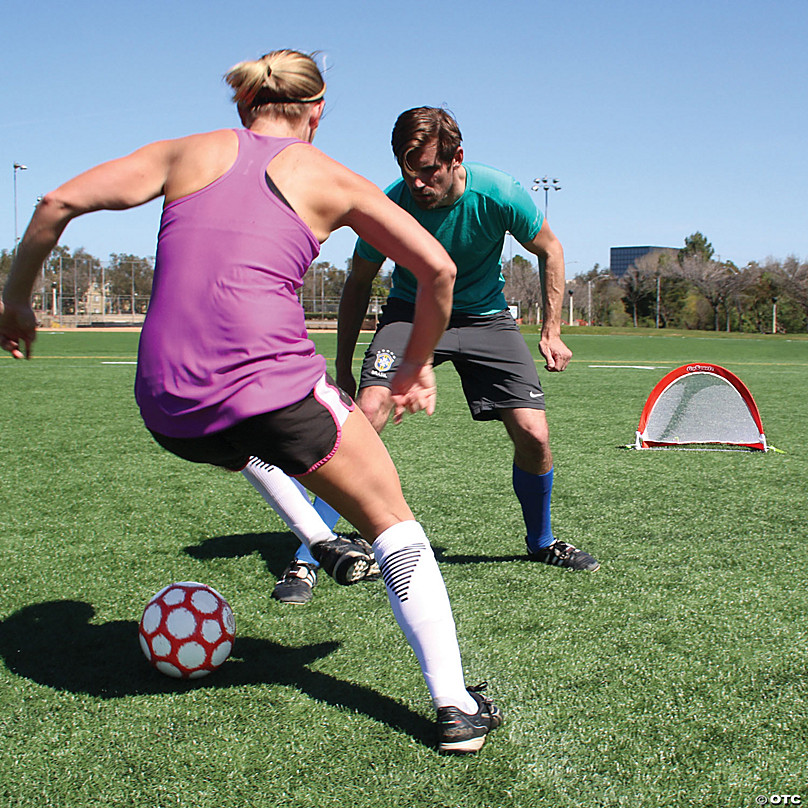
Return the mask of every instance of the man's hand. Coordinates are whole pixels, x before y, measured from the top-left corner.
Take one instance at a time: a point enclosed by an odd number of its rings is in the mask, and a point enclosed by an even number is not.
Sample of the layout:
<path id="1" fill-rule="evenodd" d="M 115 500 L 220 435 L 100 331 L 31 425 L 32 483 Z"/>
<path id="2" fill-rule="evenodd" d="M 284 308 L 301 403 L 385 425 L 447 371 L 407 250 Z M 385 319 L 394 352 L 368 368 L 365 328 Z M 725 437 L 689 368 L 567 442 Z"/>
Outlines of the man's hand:
<path id="1" fill-rule="evenodd" d="M 16 359 L 29 359 L 31 354 L 31 347 L 36 337 L 36 320 L 30 304 L 19 304 L 0 301 L 0 348 L 9 352 Z"/>
<path id="2" fill-rule="evenodd" d="M 434 414 L 436 399 L 436 382 L 431 362 L 426 364 L 414 363 L 404 360 L 393 377 L 391 389 L 393 402 L 395 406 L 394 423 L 400 424 L 405 411 L 413 413 L 424 409 L 428 415 Z"/>
<path id="3" fill-rule="evenodd" d="M 543 336 L 539 344 L 539 349 L 545 360 L 545 369 L 551 372 L 560 372 L 566 369 L 572 356 L 572 352 L 565 344 L 560 337 L 547 337 Z"/>

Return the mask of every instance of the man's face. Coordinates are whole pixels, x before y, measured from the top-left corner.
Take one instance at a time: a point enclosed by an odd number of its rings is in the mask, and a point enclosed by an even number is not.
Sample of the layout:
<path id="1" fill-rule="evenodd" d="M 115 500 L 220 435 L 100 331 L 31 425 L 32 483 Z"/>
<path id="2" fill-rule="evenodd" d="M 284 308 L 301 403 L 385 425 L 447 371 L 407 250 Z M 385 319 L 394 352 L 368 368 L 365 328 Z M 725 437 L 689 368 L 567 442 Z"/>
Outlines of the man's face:
<path id="1" fill-rule="evenodd" d="M 409 161 L 410 169 L 402 167 L 402 176 L 416 204 L 422 209 L 431 209 L 452 204 L 458 196 L 458 173 L 462 163 L 462 148 L 458 150 L 451 162 L 443 163 L 439 161 L 437 141 L 431 141 L 426 145 L 410 154 Z"/>

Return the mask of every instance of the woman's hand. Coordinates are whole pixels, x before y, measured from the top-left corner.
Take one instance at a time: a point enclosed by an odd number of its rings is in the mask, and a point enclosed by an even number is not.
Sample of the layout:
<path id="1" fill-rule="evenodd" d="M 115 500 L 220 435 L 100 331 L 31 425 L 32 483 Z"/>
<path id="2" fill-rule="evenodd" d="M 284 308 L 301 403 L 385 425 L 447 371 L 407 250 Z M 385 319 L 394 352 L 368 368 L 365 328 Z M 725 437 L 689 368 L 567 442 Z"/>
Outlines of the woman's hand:
<path id="1" fill-rule="evenodd" d="M 436 382 L 431 361 L 424 364 L 404 360 L 397 370 L 392 380 L 391 392 L 395 407 L 394 416 L 394 423 L 401 423 L 403 415 L 405 411 L 413 413 L 424 409 L 428 415 L 434 414 L 436 399 Z"/>

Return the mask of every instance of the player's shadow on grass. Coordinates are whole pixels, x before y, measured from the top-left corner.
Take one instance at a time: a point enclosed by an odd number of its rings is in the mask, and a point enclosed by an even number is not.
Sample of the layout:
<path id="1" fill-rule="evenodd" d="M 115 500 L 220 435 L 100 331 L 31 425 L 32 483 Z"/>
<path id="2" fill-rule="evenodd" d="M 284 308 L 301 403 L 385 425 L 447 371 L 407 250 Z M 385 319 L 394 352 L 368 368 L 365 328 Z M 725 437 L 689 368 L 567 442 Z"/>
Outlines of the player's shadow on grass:
<path id="1" fill-rule="evenodd" d="M 246 533 L 210 538 L 195 546 L 186 547 L 185 551 L 192 557 L 201 560 L 216 558 L 230 558 L 247 556 L 257 552 L 261 556 L 269 571 L 276 577 L 280 577 L 299 545 L 298 539 L 291 533 Z M 521 555 L 455 555 L 446 553 L 446 548 L 432 545 L 438 563 L 449 565 L 457 564 L 500 563 L 528 560 L 526 553 Z"/>
<path id="2" fill-rule="evenodd" d="M 496 563 L 520 561 L 528 561 L 526 553 L 521 555 L 504 555 L 500 556 L 484 555 L 454 555 L 446 553 L 446 548 L 437 546 L 433 546 L 433 550 L 437 561 L 441 564 L 451 565 L 456 564 Z"/>
<path id="3" fill-rule="evenodd" d="M 301 542 L 290 532 L 269 532 L 267 533 L 252 533 L 236 534 L 209 538 L 199 544 L 186 547 L 184 552 L 198 560 L 207 560 L 215 558 L 230 558 L 245 557 L 257 552 L 272 575 L 279 579 Z"/>
<path id="4" fill-rule="evenodd" d="M 94 608 L 86 602 L 62 600 L 32 604 L 21 609 L 0 622 L 0 654 L 10 672 L 56 690 L 85 694 L 106 699 L 143 695 L 175 694 L 205 688 L 229 688 L 255 684 L 275 683 L 292 687 L 323 703 L 356 711 L 407 734 L 425 745 L 432 745 L 434 729 L 430 721 L 394 700 L 367 687 L 349 683 L 324 673 L 311 670 L 306 666 L 338 649 L 340 643 L 332 642 L 290 647 L 262 639 L 237 636 L 232 657 L 218 670 L 206 677 L 191 681 L 171 679 L 151 668 L 140 650 L 137 622 L 115 621 L 93 625 Z"/>

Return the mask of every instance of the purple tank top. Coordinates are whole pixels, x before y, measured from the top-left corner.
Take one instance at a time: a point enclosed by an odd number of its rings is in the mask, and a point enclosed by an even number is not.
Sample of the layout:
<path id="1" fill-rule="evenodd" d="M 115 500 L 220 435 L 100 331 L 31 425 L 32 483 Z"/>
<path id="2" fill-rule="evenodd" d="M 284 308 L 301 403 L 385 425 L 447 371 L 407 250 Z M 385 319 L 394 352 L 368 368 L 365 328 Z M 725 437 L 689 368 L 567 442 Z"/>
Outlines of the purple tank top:
<path id="1" fill-rule="evenodd" d="M 325 371 L 326 364 L 307 335 L 303 310 L 296 293 L 307 269 L 319 253 L 320 244 L 301 218 L 269 189 L 265 171 L 271 160 L 289 144 L 302 142 L 294 138 L 274 138 L 238 129 L 239 153 L 233 166 L 209 186 L 166 205 L 162 214 L 151 301 L 140 339 L 135 394 L 146 427 L 170 437 L 196 437 L 221 430 L 246 418 L 285 407 L 305 397 Z"/>

